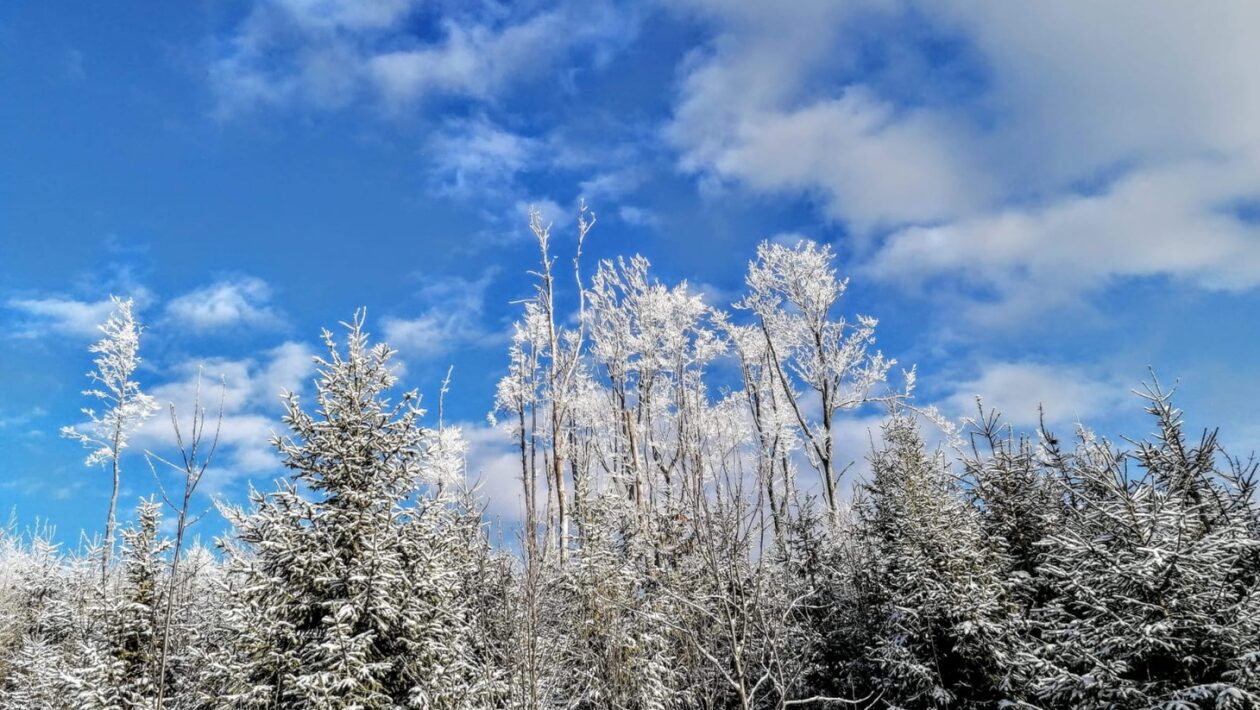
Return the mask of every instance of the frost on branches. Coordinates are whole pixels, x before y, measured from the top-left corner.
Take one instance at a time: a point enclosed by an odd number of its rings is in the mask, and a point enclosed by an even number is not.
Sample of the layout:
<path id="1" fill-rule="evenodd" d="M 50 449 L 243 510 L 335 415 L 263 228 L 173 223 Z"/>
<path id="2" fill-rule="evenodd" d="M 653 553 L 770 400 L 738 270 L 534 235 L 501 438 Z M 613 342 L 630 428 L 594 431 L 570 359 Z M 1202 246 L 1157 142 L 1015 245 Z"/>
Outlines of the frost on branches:
<path id="1" fill-rule="evenodd" d="M 88 466 L 107 464 L 112 473 L 112 485 L 102 553 L 102 570 L 107 566 L 113 549 L 117 499 L 121 480 L 120 456 L 127 447 L 130 434 L 156 411 L 157 406 L 153 398 L 142 392 L 139 384 L 131 379 L 140 363 L 139 344 L 141 329 L 133 314 L 134 302 L 130 299 L 111 297 L 116 311 L 99 327 L 104 337 L 89 349 L 97 356 L 94 361 L 97 369 L 88 373 L 88 377 L 96 386 L 81 393 L 100 403 L 104 409 L 101 413 L 92 407 L 85 407 L 80 411 L 89 419 L 85 425 L 62 427 L 62 436 L 80 441 L 85 447 L 93 449 L 85 461 Z"/>
<path id="2" fill-rule="evenodd" d="M 748 266 L 745 291 L 728 310 L 705 302 L 686 283 L 662 284 L 642 256 L 584 264 L 580 256 L 595 216 L 582 209 L 574 252 L 561 261 L 549 224 L 530 216 L 541 259 L 513 332 L 491 417 L 514 451 L 523 509 L 493 537 L 481 495 L 465 481 L 469 443 L 441 415 L 427 426 L 415 391 L 399 388 L 391 348 L 369 342 L 362 313 L 326 341 L 311 402 L 285 395 L 285 431 L 274 439 L 284 475 L 243 504 L 218 507 L 233 526 L 212 551 L 184 538 L 207 458 L 185 457 L 183 505 L 162 496 L 177 515 L 174 541 L 166 539 L 157 503 L 143 500 L 114 560 L 112 503 L 103 542 L 66 550 L 43 531 L 0 531 L 0 708 L 473 708 L 660 710 L 831 708 L 1143 708 L 1215 710 L 1260 707 L 1260 513 L 1255 504 L 1257 465 L 1225 454 L 1214 430 L 1192 439 L 1170 394 L 1154 382 L 1141 395 L 1156 434 L 1116 444 L 1081 427 L 1069 443 L 1046 431 L 1017 432 L 984 407 L 960 429 L 913 400 L 914 370 L 897 390 L 886 381 L 893 362 L 876 349 L 876 319 L 842 312 L 846 288 L 828 247 L 763 243 Z M 118 301 L 95 354 L 93 397 L 105 405 L 70 433 L 117 473 L 129 434 L 155 408 L 134 379 L 140 330 L 128 301 Z M 866 450 L 845 450 L 838 435 L 846 417 L 885 417 Z M 861 478 L 845 471 L 865 457 L 871 473 Z M 176 448 L 187 444 L 172 413 Z M 192 429 L 205 427 L 198 405 Z"/>
<path id="3" fill-rule="evenodd" d="M 239 586 L 236 613 L 241 631 L 223 665 L 230 674 L 224 698 L 241 707 L 469 708 L 483 706 L 496 688 L 474 641 L 464 582 L 471 581 L 455 514 L 434 487 L 421 484 L 449 478 L 449 452 L 442 450 L 434 461 L 430 438 L 418 424 L 423 414 L 415 391 L 394 394 L 393 351 L 383 344 L 369 346 L 361 315 L 348 325 L 344 353 L 326 330 L 327 357 L 320 359 L 314 411 L 304 411 L 296 395 L 287 395 L 284 421 L 291 431 L 274 440 L 290 476 L 272 494 L 253 493 L 253 510 L 227 510 L 244 548 L 232 547 L 228 562 Z"/>

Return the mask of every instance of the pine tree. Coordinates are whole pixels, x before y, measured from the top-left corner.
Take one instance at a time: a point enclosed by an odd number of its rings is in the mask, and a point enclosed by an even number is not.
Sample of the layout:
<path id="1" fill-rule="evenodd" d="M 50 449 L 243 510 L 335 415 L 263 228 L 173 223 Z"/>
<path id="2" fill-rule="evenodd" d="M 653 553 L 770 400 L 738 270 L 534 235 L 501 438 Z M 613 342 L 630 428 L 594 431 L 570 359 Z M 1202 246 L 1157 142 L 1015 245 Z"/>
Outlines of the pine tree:
<path id="1" fill-rule="evenodd" d="M 169 541 L 159 539 L 158 530 L 161 520 L 160 506 L 155 500 L 145 500 L 139 505 L 137 526 L 123 531 L 122 578 L 117 590 L 105 589 L 98 606 L 90 612 L 97 620 L 97 632 L 90 635 L 84 649 L 85 663 L 76 673 L 77 703 L 79 707 L 106 710 L 152 707 L 156 698 L 159 667 L 159 603 L 166 581 L 163 574 L 165 563 L 161 556 L 169 547 Z"/>
<path id="2" fill-rule="evenodd" d="M 1040 612 L 1043 635 L 1034 651 L 1039 695 L 1050 705 L 1084 707 L 1244 708 L 1260 705 L 1255 648 L 1260 641 L 1260 540 L 1256 539 L 1255 467 L 1224 456 L 1213 431 L 1193 445 L 1184 436 L 1181 414 L 1156 384 L 1145 394 L 1158 431 L 1153 441 L 1140 441 L 1133 452 L 1122 452 L 1082 428 L 1077 449 L 1067 454 L 1052 446 L 1047 453 L 1048 462 L 1057 472 L 1069 504 L 1064 524 L 1048 536 L 1042 572 L 1055 584 L 1055 595 Z"/>
<path id="3" fill-rule="evenodd" d="M 247 550 L 232 552 L 241 579 L 240 626 L 244 631 L 231 701 L 242 706 L 300 708 L 477 707 L 486 689 L 470 642 L 471 620 L 459 592 L 463 568 L 453 553 L 459 542 L 449 500 L 419 489 L 429 472 L 431 437 L 417 425 L 422 413 L 415 392 L 404 393 L 396 404 L 388 399 L 395 382 L 388 345 L 369 346 L 361 314 L 349 325 L 344 355 L 329 332 L 323 333 L 329 356 L 320 359 L 315 411 L 305 412 L 294 394 L 287 395 L 285 422 L 291 433 L 275 441 L 291 476 L 273 494 L 253 494 L 254 511 L 228 511 Z"/>
<path id="4" fill-rule="evenodd" d="M 1007 642 L 1009 615 L 995 555 L 982 530 L 976 513 L 961 497 L 946 468 L 944 456 L 927 452 L 913 418 L 896 410 L 883 428 L 884 447 L 872 456 L 873 477 L 858 508 L 859 542 L 866 548 L 867 566 L 858 573 L 869 578 L 873 638 L 869 642 L 870 663 L 886 702 L 905 707 L 986 707 L 1009 697 L 1002 685 L 1013 658 Z"/>
<path id="5" fill-rule="evenodd" d="M 3 596 L 3 646 L 0 650 L 0 707 L 69 708 L 74 704 L 69 679 L 79 641 L 80 620 L 72 602 L 77 580 L 91 576 L 91 586 L 99 585 L 99 570 L 88 570 L 86 565 L 59 557 L 59 547 L 50 541 L 47 531 L 39 531 L 24 539 L 10 527 L 0 539 L 0 592 Z"/>

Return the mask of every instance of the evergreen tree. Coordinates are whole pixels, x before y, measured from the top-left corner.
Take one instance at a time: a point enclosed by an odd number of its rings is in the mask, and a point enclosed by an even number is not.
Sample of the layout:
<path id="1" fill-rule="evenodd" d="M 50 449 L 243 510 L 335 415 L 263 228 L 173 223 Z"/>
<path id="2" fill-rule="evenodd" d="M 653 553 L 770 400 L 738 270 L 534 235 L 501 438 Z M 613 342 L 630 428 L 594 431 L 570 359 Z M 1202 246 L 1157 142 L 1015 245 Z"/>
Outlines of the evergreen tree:
<path id="1" fill-rule="evenodd" d="M 1044 635 L 1035 651 L 1041 698 L 1052 705 L 1091 708 L 1118 707 L 1223 708 L 1255 707 L 1260 701 L 1255 652 L 1260 642 L 1260 542 L 1255 535 L 1255 467 L 1226 457 L 1211 431 L 1193 446 L 1184 436 L 1181 414 L 1171 403 L 1170 396 L 1155 386 L 1147 392 L 1148 410 L 1158 424 L 1155 440 L 1138 442 L 1134 452 L 1121 452 L 1082 429 L 1075 452 L 1048 451 L 1048 459 L 1061 481 L 1069 504 L 1065 523 L 1048 536 L 1042 570 L 1055 584 L 1055 597 L 1040 611 Z"/>
<path id="2" fill-rule="evenodd" d="M 946 467 L 943 455 L 928 453 L 912 417 L 896 410 L 883 428 L 884 447 L 872 455 L 872 479 L 858 508 L 859 543 L 865 548 L 865 564 L 858 572 L 869 586 L 869 613 L 874 615 L 868 653 L 874 677 L 885 700 L 902 707 L 983 707 L 1009 697 L 1003 680 L 1013 660 L 1009 645 L 1009 614 L 996 559 L 973 508 L 963 500 Z"/>
<path id="3" fill-rule="evenodd" d="M 395 404 L 388 397 L 396 381 L 390 361 L 395 353 L 385 345 L 369 346 L 360 315 L 350 325 L 344 354 L 325 330 L 328 358 L 320 358 L 315 411 L 303 411 L 295 394 L 287 395 L 285 421 L 291 433 L 274 441 L 291 475 L 273 494 L 253 494 L 254 511 L 230 511 L 246 553 L 232 549 L 235 567 L 243 579 L 240 589 L 242 641 L 231 702 L 246 706 L 297 708 L 477 708 L 486 689 L 470 640 L 471 624 L 465 602 L 459 595 L 462 570 L 456 551 L 460 541 L 449 500 L 419 487 L 429 473 L 431 437 L 417 425 L 422 414 L 415 392 L 404 393 Z"/>
<path id="4" fill-rule="evenodd" d="M 152 707 L 156 699 L 159 664 L 159 601 L 164 590 L 162 553 L 169 547 L 169 542 L 158 539 L 158 529 L 161 521 L 160 506 L 155 500 L 145 500 L 139 505 L 137 526 L 123 531 L 122 576 L 118 590 L 105 589 L 97 609 L 90 612 L 99 622 L 84 647 L 84 665 L 76 672 L 77 702 L 79 707 L 106 710 Z"/>
<path id="5" fill-rule="evenodd" d="M 74 705 L 70 679 L 80 640 L 80 620 L 71 601 L 75 596 L 76 581 L 91 577 L 90 587 L 100 586 L 99 569 L 88 570 L 89 562 L 61 559 L 58 547 L 41 531 L 24 540 L 11 527 L 0 539 L 0 592 L 3 596 L 3 646 L 0 651 L 0 707 L 69 708 Z"/>

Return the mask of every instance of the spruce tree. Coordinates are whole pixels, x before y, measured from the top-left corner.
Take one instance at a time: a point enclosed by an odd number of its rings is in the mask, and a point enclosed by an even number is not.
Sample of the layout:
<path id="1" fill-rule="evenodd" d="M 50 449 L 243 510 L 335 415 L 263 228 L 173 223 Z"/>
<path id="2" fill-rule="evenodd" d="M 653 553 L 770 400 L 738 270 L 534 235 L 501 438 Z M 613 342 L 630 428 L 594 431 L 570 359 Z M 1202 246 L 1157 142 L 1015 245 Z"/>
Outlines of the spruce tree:
<path id="1" fill-rule="evenodd" d="M 122 577 L 118 589 L 105 588 L 97 607 L 88 611 L 95 622 L 96 632 L 89 635 L 84 651 L 84 665 L 76 672 L 77 706 L 85 709 L 116 710 L 153 707 L 157 693 L 157 675 L 159 668 L 159 603 L 165 582 L 162 555 L 170 544 L 157 536 L 161 518 L 160 505 L 152 499 L 140 502 L 137 526 L 123 530 Z"/>
<path id="2" fill-rule="evenodd" d="M 943 456 L 927 451 L 912 416 L 895 411 L 883 428 L 884 447 L 871 457 L 873 476 L 858 509 L 859 542 L 866 548 L 866 566 L 857 573 L 865 579 L 872 618 L 868 658 L 885 701 L 904 707 L 985 707 L 1008 698 L 1004 678 L 1013 660 L 1007 641 L 1009 614 L 994 552 L 982 530 L 976 511 L 964 501 L 948 471 Z"/>
<path id="3" fill-rule="evenodd" d="M 1158 431 L 1152 440 L 1136 442 L 1135 451 L 1123 452 L 1082 429 L 1077 450 L 1066 454 L 1050 449 L 1049 463 L 1055 468 L 1069 504 L 1064 524 L 1047 537 L 1041 572 L 1053 582 L 1056 596 L 1040 611 L 1043 634 L 1035 653 L 1041 700 L 1055 706 L 1085 707 L 1243 708 L 1260 706 L 1256 650 L 1260 641 L 1260 542 L 1255 535 L 1255 466 L 1226 457 L 1212 431 L 1193 444 L 1184 434 L 1181 413 L 1172 404 L 1169 394 L 1154 386 L 1145 394 Z"/>
<path id="4" fill-rule="evenodd" d="M 316 708 L 476 708 L 486 687 L 469 641 L 471 621 L 459 591 L 464 567 L 453 550 L 461 543 L 449 502 L 432 487 L 420 490 L 430 472 L 430 435 L 418 426 L 422 414 L 415 391 L 404 393 L 396 402 L 389 399 L 396 380 L 391 360 L 395 353 L 386 345 L 369 346 L 361 314 L 349 325 L 344 353 L 328 331 L 323 332 L 329 356 L 319 359 L 314 411 L 303 410 L 296 394 L 286 396 L 288 434 L 274 439 L 290 475 L 273 494 L 253 494 L 254 511 L 229 511 L 245 549 L 232 552 L 241 579 L 239 619 L 244 637 L 234 656 L 232 703 L 253 707 Z"/>

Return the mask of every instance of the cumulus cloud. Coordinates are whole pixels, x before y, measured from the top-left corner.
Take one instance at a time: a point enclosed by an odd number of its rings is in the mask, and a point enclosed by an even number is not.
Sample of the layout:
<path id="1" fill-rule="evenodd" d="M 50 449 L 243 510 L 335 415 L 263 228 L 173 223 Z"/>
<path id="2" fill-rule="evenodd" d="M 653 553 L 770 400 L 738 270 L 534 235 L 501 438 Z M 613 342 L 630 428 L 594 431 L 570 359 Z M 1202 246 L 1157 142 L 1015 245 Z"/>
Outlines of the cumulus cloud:
<path id="1" fill-rule="evenodd" d="M 514 448 L 511 437 L 504 431 L 482 423 L 466 422 L 459 425 L 463 436 L 468 445 L 466 472 L 468 484 L 476 487 L 486 506 L 487 515 L 507 525 L 519 523 L 524 518 L 524 497 L 521 479 L 521 466 L 519 449 Z"/>
<path id="2" fill-rule="evenodd" d="M 255 277 L 236 277 L 220 280 L 175 298 L 166 305 L 165 313 L 168 320 L 182 327 L 187 327 L 197 331 L 209 331 L 241 326 L 270 327 L 283 323 L 279 313 L 268 304 L 271 296 L 271 290 L 267 283 Z"/>
<path id="3" fill-rule="evenodd" d="M 984 197 L 981 181 L 957 135 L 962 130 L 951 117 L 924 109 L 909 109 L 879 95 L 875 88 L 844 80 L 845 69 L 855 61 L 849 46 L 863 23 L 886 11 L 880 2 L 833 3 L 803 0 L 777 4 L 696 2 L 682 4 L 712 29 L 712 41 L 692 54 L 686 65 L 666 135 L 680 152 L 683 169 L 730 181 L 764 192 L 804 192 L 817 195 L 827 214 L 863 228 L 918 219 L 937 219 L 958 215 Z M 830 69 L 842 76 L 827 76 Z"/>
<path id="4" fill-rule="evenodd" d="M 823 100 L 795 110 L 754 112 L 741 118 L 725 137 L 707 137 L 700 151 L 691 151 L 684 164 L 703 168 L 720 178 L 737 180 L 746 186 L 764 193 L 818 194 L 827 215 L 863 230 L 887 224 L 939 220 L 965 214 L 989 197 L 984 176 L 970 166 L 970 156 L 953 140 L 947 120 L 919 110 L 902 116 L 892 104 L 859 87 L 854 87 L 834 99 Z M 702 162 L 695 153 L 712 153 L 712 159 Z M 706 145 L 720 139 L 721 145 Z"/>
<path id="5" fill-rule="evenodd" d="M 1255 225 L 1239 219 L 1228 207 L 1260 192 L 1260 173 L 1227 161 L 1204 161 L 1130 173 L 1099 194 L 1067 196 L 1043 205 L 1007 209 L 939 226 L 909 228 L 893 233 L 865 267 L 875 277 L 916 282 L 944 273 L 990 289 L 1000 297 L 996 302 L 971 304 L 967 310 L 974 319 L 997 324 L 1010 323 L 1046 307 L 1069 303 L 1083 295 L 1098 292 L 1122 277 L 1168 276 L 1207 290 L 1237 291 L 1260 286 L 1260 234 Z"/>
<path id="6" fill-rule="evenodd" d="M 760 192 L 813 195 L 824 214 L 847 227 L 873 275 L 921 284 L 964 276 L 998 297 L 997 303 L 971 309 L 992 322 L 1081 298 L 1125 277 L 1165 276 L 1204 288 L 1242 290 L 1259 285 L 1260 227 L 1230 206 L 1260 198 L 1260 125 L 1251 119 L 1260 111 L 1260 88 L 1251 78 L 1260 40 L 1260 6 L 1236 1 L 1203 13 L 1202 8 L 1171 3 L 1139 8 L 1127 3 L 1053 3 L 1026 9 L 998 1 L 928 3 L 867 0 L 840 4 L 802 0 L 774 5 L 696 1 L 678 6 L 710 28 L 710 40 L 686 61 L 668 130 L 683 169 Z"/>
<path id="7" fill-rule="evenodd" d="M 207 412 L 206 436 L 208 441 L 216 427 L 220 401 L 223 411 L 215 460 L 203 483 L 205 493 L 217 494 L 241 478 L 252 475 L 279 473 L 279 459 L 270 443 L 273 432 L 282 432 L 280 394 L 287 391 L 302 392 L 314 371 L 313 352 L 305 343 L 287 342 L 250 358 L 236 359 L 215 358 L 183 361 L 168 369 L 173 377 L 147 390 L 163 406 L 159 415 L 147 421 L 136 433 L 132 441 L 133 447 L 170 458 L 175 441 L 168 409 L 173 404 L 187 438 L 200 381 L 200 404 Z"/>

